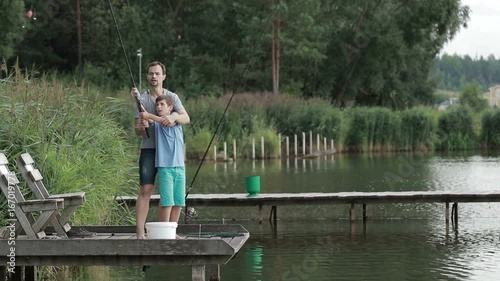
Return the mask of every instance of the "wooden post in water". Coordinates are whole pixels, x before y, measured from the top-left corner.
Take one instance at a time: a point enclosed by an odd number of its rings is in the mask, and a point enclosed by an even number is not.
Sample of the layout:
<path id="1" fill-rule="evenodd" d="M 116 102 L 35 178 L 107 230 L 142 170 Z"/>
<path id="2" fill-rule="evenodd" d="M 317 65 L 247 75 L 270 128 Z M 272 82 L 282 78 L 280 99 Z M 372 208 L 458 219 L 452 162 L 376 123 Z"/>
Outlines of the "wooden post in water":
<path id="1" fill-rule="evenodd" d="M 25 266 L 25 276 L 24 280 L 27 281 L 37 281 L 37 267 L 35 266 Z"/>
<path id="2" fill-rule="evenodd" d="M 281 158 L 281 133 L 279 133 L 278 136 L 278 141 L 279 139 L 278 144 L 279 144 L 278 153 L 279 158 Z"/>
<path id="3" fill-rule="evenodd" d="M 306 136 L 305 132 L 302 132 L 302 146 L 303 144 L 302 151 L 302 155 L 305 155 L 306 153 Z"/>
<path id="4" fill-rule="evenodd" d="M 313 142 L 312 135 L 312 131 L 310 131 L 309 134 L 309 143 L 310 141 L 309 149 L 309 153 L 312 154 L 313 150 Z"/>
<path id="5" fill-rule="evenodd" d="M 289 138 L 287 135 L 286 140 L 286 156 L 288 159 L 289 155 Z"/>
<path id="6" fill-rule="evenodd" d="M 321 134 L 317 134 L 317 151 L 320 151 L 321 150 L 320 135 Z"/>
<path id="7" fill-rule="evenodd" d="M 255 138 L 252 138 L 252 159 L 255 160 Z"/>
<path id="8" fill-rule="evenodd" d="M 363 204 L 363 222 L 366 222 L 367 220 L 366 208 L 366 204 Z"/>
<path id="9" fill-rule="evenodd" d="M 237 154 L 236 144 L 236 140 L 234 138 L 233 141 L 233 160 L 236 160 L 237 158 L 236 154 Z"/>
<path id="10" fill-rule="evenodd" d="M 324 149 L 325 151 L 328 150 L 327 147 L 327 139 L 328 138 L 324 137 L 324 142 L 323 140 L 324 145 Z"/>
<path id="11" fill-rule="evenodd" d="M 215 144 L 214 147 L 214 161 L 217 161 L 217 148 Z"/>
<path id="12" fill-rule="evenodd" d="M 297 142 L 298 142 L 297 138 L 297 134 L 294 134 L 294 154 L 296 158 L 298 154 L 297 150 L 298 148 L 298 146 Z"/>
<path id="13" fill-rule="evenodd" d="M 331 139 L 331 148 L 332 150 L 335 149 L 334 145 L 334 141 L 335 140 Z"/>
<path id="14" fill-rule="evenodd" d="M 227 144 L 226 142 L 222 143 L 224 144 L 224 148 L 223 157 L 224 161 L 227 161 Z"/>
<path id="15" fill-rule="evenodd" d="M 264 143 L 264 136 L 261 136 L 261 158 L 263 159 L 265 158 Z"/>
<path id="16" fill-rule="evenodd" d="M 351 203 L 350 214 L 350 221 L 353 222 L 354 222 L 355 218 L 355 204 L 353 203 Z"/>
<path id="17" fill-rule="evenodd" d="M 445 205 L 445 222 L 447 229 L 449 226 L 449 221 L 450 215 L 449 202 L 446 202 Z"/>

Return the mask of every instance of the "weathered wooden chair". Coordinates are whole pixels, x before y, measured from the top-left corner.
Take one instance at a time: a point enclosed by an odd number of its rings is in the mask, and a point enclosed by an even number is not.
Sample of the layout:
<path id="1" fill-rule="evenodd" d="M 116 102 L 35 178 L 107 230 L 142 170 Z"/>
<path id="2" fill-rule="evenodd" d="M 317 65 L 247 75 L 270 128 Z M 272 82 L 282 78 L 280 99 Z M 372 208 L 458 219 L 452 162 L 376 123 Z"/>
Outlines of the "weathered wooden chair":
<path id="1" fill-rule="evenodd" d="M 59 211 L 64 208 L 64 199 L 38 200 L 26 200 L 21 192 L 18 179 L 14 172 L 11 172 L 8 167 L 8 158 L 2 153 L 0 153 L 0 185 L 2 192 L 7 200 L 8 214 L 12 219 L 16 219 L 18 223 L 15 224 L 15 236 L 17 237 L 23 229 L 29 239 L 37 239 L 44 238 L 46 235 L 44 230 L 51 220 L 55 218 Z M 4 231 L 4 238 L 8 236 L 12 237 L 12 231 Z"/>
<path id="2" fill-rule="evenodd" d="M 23 177 L 32 191 L 35 195 L 37 199 L 63 199 L 65 208 L 59 213 L 56 216 L 50 223 L 59 236 L 66 238 L 70 234 L 71 236 L 71 227 L 68 222 L 71 217 L 79 206 L 83 204 L 85 200 L 85 193 L 81 192 L 62 194 L 50 195 L 43 182 L 43 177 L 38 169 L 34 168 L 34 161 L 29 153 L 23 153 L 16 159 L 16 163 Z M 86 233 L 76 233 L 76 235 L 81 235 Z"/>

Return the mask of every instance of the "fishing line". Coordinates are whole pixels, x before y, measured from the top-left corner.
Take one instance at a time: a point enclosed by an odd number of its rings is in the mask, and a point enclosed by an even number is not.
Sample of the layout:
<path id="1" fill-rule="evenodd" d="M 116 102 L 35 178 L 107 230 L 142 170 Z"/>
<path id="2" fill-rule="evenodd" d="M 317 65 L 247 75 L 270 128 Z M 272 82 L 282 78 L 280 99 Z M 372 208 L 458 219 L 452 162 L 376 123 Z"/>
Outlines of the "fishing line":
<path id="1" fill-rule="evenodd" d="M 128 68 L 131 81 L 134 88 L 137 88 L 133 75 L 128 57 L 125 48 L 123 40 L 120 33 L 119 29 L 114 12 L 112 6 L 111 2 L 112 1 L 108 0 L 108 2 L 110 10 L 115 26 L 119 39 L 122 50 L 125 58 L 126 64 Z M 141 112 L 142 105 L 140 101 L 139 96 L 140 95 L 137 91 L 134 95 L 137 105 L 139 113 L 140 112 Z M 150 137 L 149 132 L 147 127 L 144 127 L 145 131 L 148 138 Z"/>
<path id="2" fill-rule="evenodd" d="M 204 161 L 213 142 L 219 128 L 232 101 L 236 91 L 232 91 L 232 93 L 227 104 L 223 113 L 217 124 L 216 128 L 212 136 L 198 167 L 186 193 L 185 198 L 186 200 L 193 187 L 193 185 Z M 254 48 L 252 53 L 250 57 L 250 61 L 245 65 L 245 67 L 239 76 L 236 84 L 239 85 L 237 89 L 238 90 L 242 88 L 243 82 L 242 82 L 244 75 L 249 68 L 255 58 L 255 55 L 260 46 L 262 42 L 263 37 L 269 26 L 279 6 L 277 5 L 273 10 L 271 15 L 268 20 L 264 29 L 260 34 L 259 40 L 257 41 L 256 48 Z M 185 222 L 188 223 L 191 217 L 197 214 L 193 207 L 187 207 L 186 205 Z"/>

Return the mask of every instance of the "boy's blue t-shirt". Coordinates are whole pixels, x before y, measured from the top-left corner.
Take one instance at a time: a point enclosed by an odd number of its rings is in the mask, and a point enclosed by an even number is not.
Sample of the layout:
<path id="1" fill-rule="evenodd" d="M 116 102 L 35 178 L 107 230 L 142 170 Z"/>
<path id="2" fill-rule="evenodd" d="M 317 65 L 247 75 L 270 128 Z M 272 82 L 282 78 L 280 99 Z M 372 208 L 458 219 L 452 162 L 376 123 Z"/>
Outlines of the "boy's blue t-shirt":
<path id="1" fill-rule="evenodd" d="M 156 122 L 154 122 L 156 142 L 156 167 L 185 167 L 184 158 L 184 146 L 182 125 L 178 125 L 170 127 L 163 127 Z"/>

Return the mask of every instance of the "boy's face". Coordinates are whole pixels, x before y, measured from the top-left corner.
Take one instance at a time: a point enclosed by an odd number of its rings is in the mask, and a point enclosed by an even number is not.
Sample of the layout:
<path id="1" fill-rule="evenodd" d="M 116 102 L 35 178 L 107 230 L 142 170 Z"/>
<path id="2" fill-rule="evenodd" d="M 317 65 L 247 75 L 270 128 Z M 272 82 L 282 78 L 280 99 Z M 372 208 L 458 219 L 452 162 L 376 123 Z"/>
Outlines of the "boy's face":
<path id="1" fill-rule="evenodd" d="M 165 100 L 162 100 L 156 103 L 156 109 L 159 115 L 160 116 L 164 116 L 169 115 L 172 109 L 172 106 L 167 104 Z"/>

